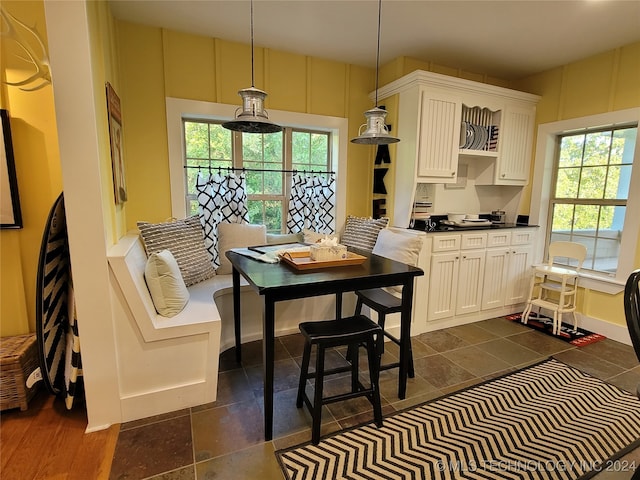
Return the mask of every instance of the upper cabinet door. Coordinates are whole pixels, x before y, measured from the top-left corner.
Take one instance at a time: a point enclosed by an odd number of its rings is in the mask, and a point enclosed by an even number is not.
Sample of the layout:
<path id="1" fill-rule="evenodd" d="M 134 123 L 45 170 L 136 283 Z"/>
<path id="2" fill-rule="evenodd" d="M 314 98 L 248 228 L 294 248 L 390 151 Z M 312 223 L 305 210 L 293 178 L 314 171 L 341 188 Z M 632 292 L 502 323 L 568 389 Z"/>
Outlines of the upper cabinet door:
<path id="1" fill-rule="evenodd" d="M 494 182 L 499 185 L 525 185 L 528 181 L 530 170 L 533 132 L 535 119 L 535 107 L 526 107 L 508 106 L 505 110 L 501 130 L 500 149 Z"/>
<path id="2" fill-rule="evenodd" d="M 420 98 L 420 110 L 416 176 L 418 181 L 437 183 L 455 183 L 457 174 L 461 119 L 462 103 L 459 97 L 444 93 L 422 90 Z"/>

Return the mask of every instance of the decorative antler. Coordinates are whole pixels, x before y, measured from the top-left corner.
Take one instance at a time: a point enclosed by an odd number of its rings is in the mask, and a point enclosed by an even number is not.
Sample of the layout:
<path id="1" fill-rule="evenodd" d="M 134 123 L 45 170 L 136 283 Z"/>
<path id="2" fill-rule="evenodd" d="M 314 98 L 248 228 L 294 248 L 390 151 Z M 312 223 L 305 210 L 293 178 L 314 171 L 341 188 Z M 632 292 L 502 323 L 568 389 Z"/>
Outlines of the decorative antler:
<path id="1" fill-rule="evenodd" d="M 23 80 L 16 82 L 5 82 L 7 85 L 21 87 L 20 89 L 26 91 L 32 91 L 40 89 L 51 83 L 50 69 L 49 60 L 46 48 L 41 38 L 36 30 L 22 22 L 5 10 L 4 8 L 0 7 L 0 14 L 2 21 L 2 31 L 0 31 L 0 36 L 8 38 L 14 41 L 24 52 L 26 56 L 15 55 L 19 58 L 34 65 L 36 69 L 35 73 Z M 37 41 L 41 52 L 37 52 L 24 38 L 22 31 L 32 35 Z M 35 85 L 30 85 L 37 81 L 41 81 Z M 21 88 L 30 84 L 28 88 Z"/>

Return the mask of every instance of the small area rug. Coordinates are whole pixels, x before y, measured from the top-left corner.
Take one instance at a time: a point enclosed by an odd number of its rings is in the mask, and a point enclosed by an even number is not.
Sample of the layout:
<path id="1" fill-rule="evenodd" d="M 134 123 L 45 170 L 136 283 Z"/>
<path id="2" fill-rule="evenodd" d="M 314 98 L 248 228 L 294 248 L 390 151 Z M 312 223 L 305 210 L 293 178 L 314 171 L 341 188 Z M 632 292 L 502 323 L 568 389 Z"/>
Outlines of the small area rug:
<path id="1" fill-rule="evenodd" d="M 606 339 L 603 335 L 591 332 L 581 328 L 574 329 L 572 325 L 563 322 L 560 331 L 558 335 L 553 334 L 553 319 L 549 317 L 532 312 L 529 317 L 528 321 L 526 325 L 534 329 L 542 332 L 554 337 L 565 341 L 575 346 L 579 347 L 591 344 Z M 505 318 L 512 321 L 521 321 L 522 313 L 515 314 L 506 316 Z"/>
<path id="2" fill-rule="evenodd" d="M 382 428 L 378 429 L 373 423 L 342 431 L 325 438 L 316 446 L 309 443 L 275 452 L 287 480 L 388 479 L 516 479 L 571 480 L 589 478 L 609 466 L 628 469 L 630 478 L 633 466 L 613 461 L 640 444 L 640 401 L 631 394 L 552 358 L 526 368 L 386 417 Z"/>

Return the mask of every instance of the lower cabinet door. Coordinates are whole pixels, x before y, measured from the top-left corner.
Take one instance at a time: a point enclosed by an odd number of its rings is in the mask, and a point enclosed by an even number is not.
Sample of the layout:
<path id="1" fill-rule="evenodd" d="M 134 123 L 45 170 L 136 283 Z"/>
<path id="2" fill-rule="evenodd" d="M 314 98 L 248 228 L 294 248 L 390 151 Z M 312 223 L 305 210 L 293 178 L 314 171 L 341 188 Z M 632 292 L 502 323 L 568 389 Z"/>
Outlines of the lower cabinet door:
<path id="1" fill-rule="evenodd" d="M 429 297 L 427 315 L 427 320 L 435 320 L 450 317 L 455 314 L 456 294 L 459 272 L 460 252 L 452 253 L 432 254 L 431 263 L 429 290 Z"/>
<path id="2" fill-rule="evenodd" d="M 481 309 L 485 310 L 495 308 L 499 308 L 504 306 L 506 297 L 505 293 L 511 247 L 496 249 L 487 249 L 486 256 Z"/>
<path id="3" fill-rule="evenodd" d="M 505 305 L 512 305 L 526 302 L 528 298 L 530 284 L 531 264 L 532 250 L 530 245 L 518 247 L 511 247 L 507 276 Z"/>
<path id="4" fill-rule="evenodd" d="M 457 288 L 456 315 L 477 312 L 481 310 L 483 277 L 485 266 L 485 250 L 479 251 L 462 251 L 460 255 L 459 274 Z"/>

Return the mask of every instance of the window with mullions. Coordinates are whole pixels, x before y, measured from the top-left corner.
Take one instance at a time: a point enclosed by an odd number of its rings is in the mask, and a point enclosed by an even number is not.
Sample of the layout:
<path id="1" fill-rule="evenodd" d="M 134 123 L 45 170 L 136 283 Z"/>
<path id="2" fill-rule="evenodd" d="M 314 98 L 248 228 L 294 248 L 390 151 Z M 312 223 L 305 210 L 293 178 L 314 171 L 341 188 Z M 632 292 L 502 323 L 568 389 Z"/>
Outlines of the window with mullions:
<path id="1" fill-rule="evenodd" d="M 616 128 L 600 129 L 558 136 L 558 150 L 555 173 L 554 190 L 550 204 L 550 216 L 549 241 L 571 241 L 581 243 L 587 247 L 587 257 L 583 265 L 584 269 L 615 275 L 617 269 L 631 176 L 638 125 Z"/>
<path id="2" fill-rule="evenodd" d="M 282 233 L 286 224 L 286 213 L 291 185 L 291 170 L 313 172 L 327 172 L 332 170 L 331 159 L 331 132 L 286 128 L 282 132 L 266 134 L 249 134 L 231 131 L 223 128 L 219 122 L 201 120 L 183 120 L 183 127 L 186 169 L 185 168 L 187 212 L 194 215 L 198 210 L 197 194 L 195 186 L 199 166 L 202 171 L 219 169 L 224 174 L 226 168 L 245 168 L 249 216 L 249 223 L 266 225 L 268 233 Z"/>

